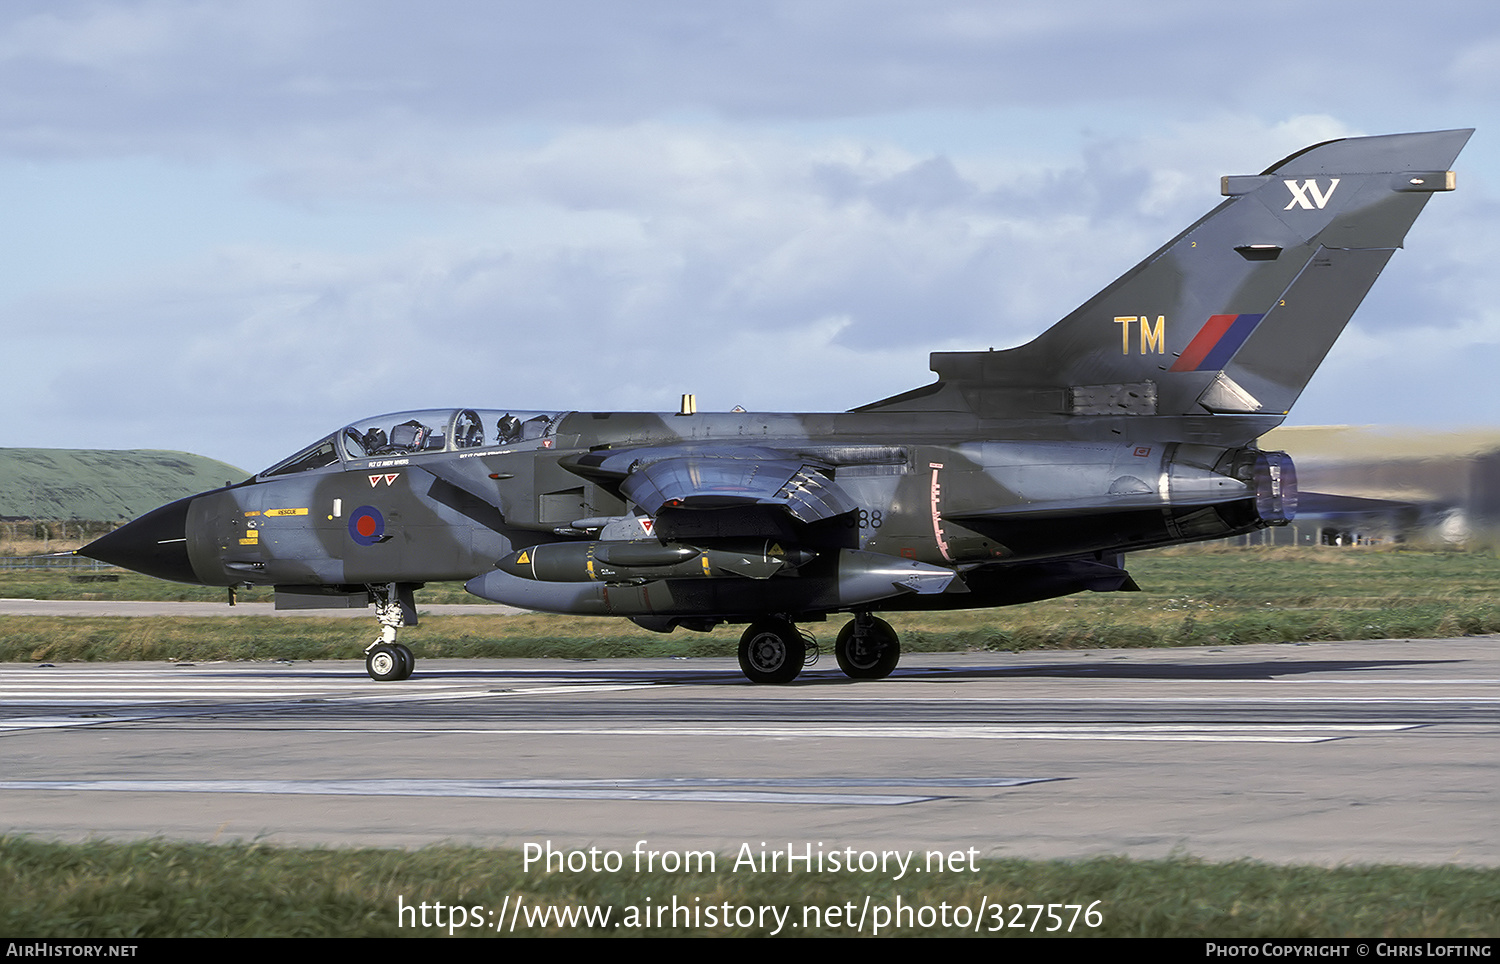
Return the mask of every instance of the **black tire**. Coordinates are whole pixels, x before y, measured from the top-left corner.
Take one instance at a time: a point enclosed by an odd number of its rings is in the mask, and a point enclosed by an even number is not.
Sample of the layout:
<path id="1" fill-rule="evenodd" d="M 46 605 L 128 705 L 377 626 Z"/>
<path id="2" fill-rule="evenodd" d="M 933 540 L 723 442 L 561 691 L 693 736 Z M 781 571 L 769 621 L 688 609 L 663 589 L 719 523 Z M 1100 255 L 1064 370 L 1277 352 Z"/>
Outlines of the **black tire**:
<path id="1" fill-rule="evenodd" d="M 835 645 L 835 657 L 842 672 L 852 679 L 883 679 L 897 667 L 900 656 L 899 636 L 888 623 L 873 617 L 863 633 L 859 633 L 859 620 L 852 620 L 839 632 Z"/>
<path id="2" fill-rule="evenodd" d="M 413 653 L 410 648 L 400 643 L 394 643 L 393 647 L 401 657 L 403 662 L 403 667 L 399 675 L 395 679 L 402 680 L 409 679 L 413 672 L 415 665 L 415 658 Z"/>
<path id="3" fill-rule="evenodd" d="M 396 681 L 404 678 L 401 674 L 409 665 L 394 646 L 382 643 L 369 650 L 366 657 L 367 672 L 374 681 Z"/>
<path id="4" fill-rule="evenodd" d="M 739 660 L 743 673 L 753 684 L 786 684 L 794 680 L 802 669 L 806 656 L 806 643 L 793 624 L 784 620 L 766 620 L 751 624 L 742 635 L 739 648 Z"/>

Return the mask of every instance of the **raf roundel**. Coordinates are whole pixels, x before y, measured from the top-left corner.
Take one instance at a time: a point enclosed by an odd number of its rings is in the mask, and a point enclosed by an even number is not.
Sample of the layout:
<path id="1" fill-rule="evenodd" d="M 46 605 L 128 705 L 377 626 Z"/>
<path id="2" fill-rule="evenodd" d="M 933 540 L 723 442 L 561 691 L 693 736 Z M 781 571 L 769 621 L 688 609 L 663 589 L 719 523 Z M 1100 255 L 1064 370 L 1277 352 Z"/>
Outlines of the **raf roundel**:
<path id="1" fill-rule="evenodd" d="M 385 529 L 384 518 L 377 508 L 369 506 L 362 506 L 351 515 L 348 525 L 349 535 L 357 543 L 366 547 L 382 541 Z"/>

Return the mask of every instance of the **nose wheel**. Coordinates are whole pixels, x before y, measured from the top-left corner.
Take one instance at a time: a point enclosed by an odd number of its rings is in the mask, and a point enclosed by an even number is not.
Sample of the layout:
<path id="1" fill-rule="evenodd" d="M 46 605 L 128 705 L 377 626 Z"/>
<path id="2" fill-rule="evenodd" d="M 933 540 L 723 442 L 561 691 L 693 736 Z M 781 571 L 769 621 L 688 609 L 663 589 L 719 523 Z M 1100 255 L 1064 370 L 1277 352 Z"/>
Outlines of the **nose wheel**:
<path id="1" fill-rule="evenodd" d="M 389 644 L 381 642 L 373 646 L 366 654 L 367 671 L 371 678 L 378 681 L 401 681 L 409 678 L 414 668 L 415 659 L 411 650 L 402 643 Z"/>

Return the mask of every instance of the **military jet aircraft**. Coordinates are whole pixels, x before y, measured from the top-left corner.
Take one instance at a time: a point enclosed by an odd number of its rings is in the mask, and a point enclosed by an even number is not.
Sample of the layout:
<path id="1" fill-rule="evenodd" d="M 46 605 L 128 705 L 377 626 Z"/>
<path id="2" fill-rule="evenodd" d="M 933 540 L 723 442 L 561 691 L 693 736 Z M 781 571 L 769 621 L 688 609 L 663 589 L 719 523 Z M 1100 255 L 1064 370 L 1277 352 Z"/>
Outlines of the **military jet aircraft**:
<path id="1" fill-rule="evenodd" d="M 850 678 L 873 679 L 891 674 L 901 653 L 897 635 L 877 612 L 1003 606 L 1079 592 L 1134 590 L 1121 554 L 1286 524 L 1296 511 L 1297 485 L 1289 457 L 1256 447 L 1256 439 L 1282 420 L 1432 194 L 1454 189 L 1450 167 L 1472 130 L 1338 139 L 1305 148 L 1256 175 L 1223 177 L 1224 202 L 1033 341 L 1009 350 L 933 353 L 935 382 L 838 414 L 698 413 L 688 396 L 677 414 L 560 412 L 469 408 L 401 413 L 357 420 L 245 481 L 161 507 L 80 550 L 86 556 L 168 579 L 219 586 L 271 585 L 280 607 L 374 606 L 382 634 L 366 649 L 368 674 L 376 680 L 405 679 L 415 662 L 396 630 L 416 623 L 414 591 L 430 581 L 459 581 L 483 599 L 546 612 L 622 616 L 659 632 L 744 623 L 739 665 L 754 683 L 788 683 L 800 674 L 812 643 L 797 624 L 850 613 L 833 646 L 838 665 Z"/>

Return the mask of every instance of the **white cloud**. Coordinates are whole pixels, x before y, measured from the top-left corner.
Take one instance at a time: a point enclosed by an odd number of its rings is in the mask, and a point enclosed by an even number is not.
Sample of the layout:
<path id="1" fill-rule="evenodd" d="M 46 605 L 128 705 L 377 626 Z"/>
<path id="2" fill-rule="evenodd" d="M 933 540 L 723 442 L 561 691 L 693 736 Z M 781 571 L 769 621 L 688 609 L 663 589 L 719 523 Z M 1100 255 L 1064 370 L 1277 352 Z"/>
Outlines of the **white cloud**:
<path id="1" fill-rule="evenodd" d="M 0 292 L 10 346 L 54 361 L 20 374 L 27 444 L 164 444 L 258 465 L 361 413 L 443 404 L 600 408 L 674 407 L 676 394 L 696 387 L 704 406 L 778 409 L 851 407 L 926 382 L 928 350 L 1011 346 L 1030 339 L 1216 203 L 1218 176 L 1254 173 L 1290 152 L 1327 137 L 1437 126 L 1488 119 L 1464 84 L 1480 85 L 1497 18 L 1487 6 L 1455 4 L 1443 30 L 1424 17 L 1390 32 L 1375 5 L 1272 3 L 1225 31 L 1220 10 L 1199 4 L 905 3 L 613 4 L 214 3 L 150 1 L 11 5 L 0 16 L 0 161 L 44 172 L 0 240 L 11 270 Z M 1354 325 L 1362 332 L 1433 329 L 1461 350 L 1493 338 L 1493 218 L 1483 186 L 1495 162 L 1481 134 L 1464 157 L 1458 195 L 1438 198 Z M 58 411 L 77 429 L 75 443 L 39 430 Z M 1312 26 L 1338 20 L 1339 44 Z"/>

